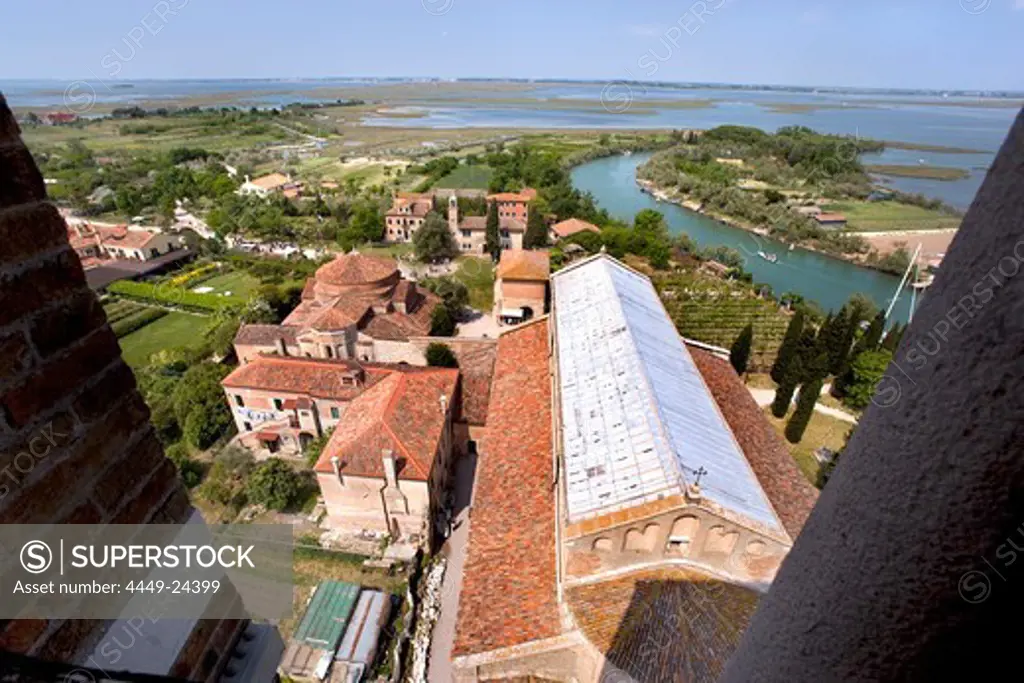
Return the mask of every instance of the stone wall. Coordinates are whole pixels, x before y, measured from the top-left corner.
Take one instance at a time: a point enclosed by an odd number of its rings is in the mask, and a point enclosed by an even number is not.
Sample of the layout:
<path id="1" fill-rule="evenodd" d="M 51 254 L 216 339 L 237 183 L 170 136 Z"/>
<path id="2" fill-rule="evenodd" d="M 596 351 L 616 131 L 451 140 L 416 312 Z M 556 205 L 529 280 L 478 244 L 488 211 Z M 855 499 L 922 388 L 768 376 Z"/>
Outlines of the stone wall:
<path id="1" fill-rule="evenodd" d="M 3 304 L 0 308 L 0 523 L 180 523 L 194 512 L 172 463 L 166 459 L 149 422 L 149 411 L 135 387 L 134 375 L 121 358 L 119 347 L 95 294 L 88 288 L 78 256 L 69 246 L 65 222 L 47 199 L 43 182 L 5 100 L 0 95 L 0 288 Z M 31 654 L 50 661 L 79 662 L 103 636 L 107 623 L 94 620 L 32 620 L 0 621 L 0 650 Z M 193 680 L 205 680 L 221 669 L 245 621 L 216 619 L 196 622 L 170 673 Z"/>

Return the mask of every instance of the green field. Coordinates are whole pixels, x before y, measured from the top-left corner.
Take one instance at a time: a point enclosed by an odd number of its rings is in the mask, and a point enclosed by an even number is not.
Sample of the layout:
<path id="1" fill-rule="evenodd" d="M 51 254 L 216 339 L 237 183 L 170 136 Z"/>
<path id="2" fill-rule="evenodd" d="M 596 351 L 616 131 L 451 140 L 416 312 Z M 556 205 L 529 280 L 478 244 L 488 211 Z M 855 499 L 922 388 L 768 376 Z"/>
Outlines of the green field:
<path id="1" fill-rule="evenodd" d="M 478 311 L 489 312 L 494 306 L 494 266 L 490 259 L 465 256 L 459 258 L 457 271 L 452 275 L 455 279 L 463 283 L 469 291 L 469 305 Z"/>
<path id="2" fill-rule="evenodd" d="M 915 178 L 944 181 L 950 181 L 961 180 L 969 177 L 970 173 L 965 169 L 953 167 L 920 165 L 869 165 L 865 167 L 867 172 L 885 176 Z"/>
<path id="3" fill-rule="evenodd" d="M 785 425 L 792 413 L 792 408 L 786 418 L 778 419 L 772 415 L 770 407 L 765 406 L 764 411 L 767 420 L 772 424 L 787 447 L 800 469 L 812 484 L 816 483 L 820 465 L 814 455 L 816 449 L 823 446 L 836 452 L 844 446 L 847 433 L 854 429 L 854 425 L 815 411 L 800 442 L 796 444 L 789 443 L 784 436 Z"/>
<path id="4" fill-rule="evenodd" d="M 830 212 L 837 212 L 845 215 L 848 221 L 848 228 L 853 231 L 875 232 L 884 231 L 953 229 L 959 227 L 962 218 L 948 215 L 938 211 L 892 201 L 871 202 L 861 201 L 849 201 L 822 206 L 823 210 Z"/>
<path id="5" fill-rule="evenodd" d="M 128 364 L 134 367 L 140 367 L 147 364 L 153 354 L 163 350 L 188 346 L 200 340 L 210 324 L 209 319 L 203 316 L 176 312 L 172 312 L 162 318 L 124 337 L 119 340 L 123 356 Z"/>
<path id="6" fill-rule="evenodd" d="M 487 189 L 493 175 L 493 170 L 487 165 L 461 165 L 437 182 L 435 187 L 445 189 Z"/>
<path id="7" fill-rule="evenodd" d="M 260 281 L 255 277 L 244 271 L 232 271 L 198 283 L 195 287 L 189 289 L 212 287 L 215 294 L 224 294 L 230 291 L 232 296 L 247 298 L 250 294 L 260 286 Z"/>

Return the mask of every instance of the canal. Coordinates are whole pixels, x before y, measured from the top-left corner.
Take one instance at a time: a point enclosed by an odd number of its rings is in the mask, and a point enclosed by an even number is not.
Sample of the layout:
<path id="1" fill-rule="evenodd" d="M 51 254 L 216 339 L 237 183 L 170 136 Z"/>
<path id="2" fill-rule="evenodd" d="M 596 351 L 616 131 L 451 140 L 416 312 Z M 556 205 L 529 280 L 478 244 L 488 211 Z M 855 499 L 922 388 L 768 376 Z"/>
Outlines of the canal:
<path id="1" fill-rule="evenodd" d="M 786 292 L 795 292 L 820 305 L 825 311 L 837 310 L 855 293 L 864 293 L 880 307 L 887 307 L 898 284 L 899 278 L 799 248 L 789 251 L 788 245 L 724 224 L 671 203 L 659 202 L 639 189 L 635 182 L 636 168 L 650 158 L 650 153 L 603 158 L 577 167 L 572 171 L 573 183 L 578 189 L 592 193 L 599 205 L 616 218 L 631 221 L 638 211 L 649 208 L 663 212 L 672 234 L 686 233 L 701 247 L 724 245 L 736 249 L 745 260 L 745 269 L 752 273 L 755 282 L 770 284 L 776 296 Z M 910 305 L 910 290 L 906 287 L 898 300 L 890 319 L 907 322 Z M 778 255 L 777 263 L 771 263 L 758 256 L 758 250 Z"/>

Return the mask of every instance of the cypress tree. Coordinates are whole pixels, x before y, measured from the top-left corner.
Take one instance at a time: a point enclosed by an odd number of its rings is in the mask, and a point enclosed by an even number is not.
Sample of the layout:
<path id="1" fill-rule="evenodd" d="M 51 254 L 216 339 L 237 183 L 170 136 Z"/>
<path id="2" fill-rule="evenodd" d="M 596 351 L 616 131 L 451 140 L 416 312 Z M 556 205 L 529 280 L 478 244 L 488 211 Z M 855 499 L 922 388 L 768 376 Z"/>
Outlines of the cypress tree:
<path id="1" fill-rule="evenodd" d="M 548 245 L 548 231 L 540 212 L 535 209 L 529 212 L 523 245 L 524 249 L 542 248 Z"/>
<path id="2" fill-rule="evenodd" d="M 741 332 L 734 342 L 730 350 L 730 361 L 738 375 L 742 376 L 746 372 L 748 365 L 752 347 L 753 329 L 751 322 Z"/>
<path id="3" fill-rule="evenodd" d="M 884 313 L 880 311 L 872 320 L 868 328 L 855 349 L 858 355 L 865 351 L 873 351 L 877 350 L 881 341 L 885 326 L 885 318 Z"/>
<path id="4" fill-rule="evenodd" d="M 893 327 L 886 334 L 881 344 L 881 348 L 890 351 L 891 353 L 895 353 L 904 329 L 905 327 L 901 328 L 900 323 L 895 323 Z"/>
<path id="5" fill-rule="evenodd" d="M 791 319 L 788 326 L 782 343 L 779 348 L 777 356 L 770 373 L 772 379 L 777 383 L 781 384 L 786 374 L 787 369 L 797 352 L 797 348 L 804 326 L 804 316 L 802 311 L 798 310 Z"/>
<path id="6" fill-rule="evenodd" d="M 848 306 L 844 306 L 839 315 L 841 334 L 840 339 L 835 350 L 835 355 L 830 357 L 830 373 L 837 376 L 841 375 L 848 365 L 850 352 L 855 338 L 857 329 L 860 322 L 854 310 Z"/>
<path id="7" fill-rule="evenodd" d="M 784 418 L 788 410 L 794 394 L 798 384 L 790 378 L 785 378 L 785 381 L 781 382 L 777 387 L 775 397 L 771 405 L 772 414 L 777 418 Z"/>
<path id="8" fill-rule="evenodd" d="M 784 431 L 787 440 L 792 443 L 800 443 L 811 418 L 823 385 L 823 379 L 819 378 L 810 381 L 802 386 L 797 402 L 796 409 L 788 422 Z"/>
<path id="9" fill-rule="evenodd" d="M 500 224 L 497 203 L 492 201 L 489 206 L 486 221 L 485 246 L 485 251 L 490 254 L 495 262 L 499 261 L 501 252 L 500 231 Z"/>
<path id="10" fill-rule="evenodd" d="M 793 346 L 792 355 L 786 365 L 785 371 L 779 383 L 771 409 L 774 416 L 782 419 L 787 413 L 794 394 L 798 386 L 805 381 L 805 374 L 812 369 L 809 362 L 814 356 L 816 336 L 812 328 L 808 328 L 803 330 L 798 340 Z"/>

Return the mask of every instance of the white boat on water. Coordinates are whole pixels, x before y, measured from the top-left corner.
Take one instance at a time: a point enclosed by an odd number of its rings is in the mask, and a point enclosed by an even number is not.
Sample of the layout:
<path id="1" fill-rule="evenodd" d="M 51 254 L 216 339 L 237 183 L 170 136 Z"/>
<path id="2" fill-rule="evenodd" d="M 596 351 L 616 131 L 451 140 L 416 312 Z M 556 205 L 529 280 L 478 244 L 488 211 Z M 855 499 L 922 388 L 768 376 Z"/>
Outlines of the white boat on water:
<path id="1" fill-rule="evenodd" d="M 778 260 L 778 255 L 774 254 L 767 253 L 763 251 L 758 251 L 758 256 L 770 263 L 776 263 Z"/>

